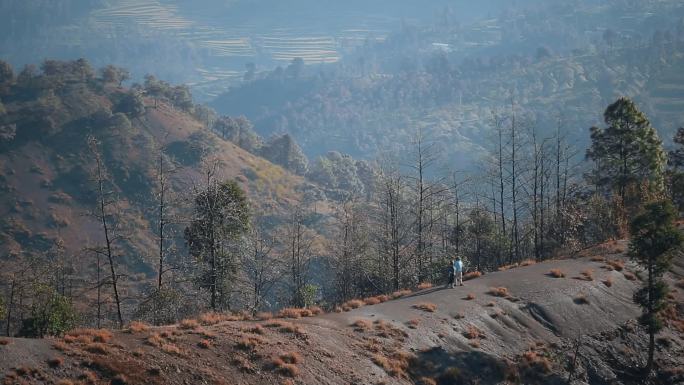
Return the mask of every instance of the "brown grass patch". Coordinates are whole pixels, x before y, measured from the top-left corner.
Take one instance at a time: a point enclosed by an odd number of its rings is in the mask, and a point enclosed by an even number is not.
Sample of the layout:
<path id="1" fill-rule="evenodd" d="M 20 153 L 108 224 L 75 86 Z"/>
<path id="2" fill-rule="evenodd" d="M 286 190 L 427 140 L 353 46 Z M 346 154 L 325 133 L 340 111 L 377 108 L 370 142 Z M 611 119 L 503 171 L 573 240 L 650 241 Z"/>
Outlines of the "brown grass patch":
<path id="1" fill-rule="evenodd" d="M 547 358 L 538 354 L 533 351 L 526 351 L 521 357 L 520 366 L 523 371 L 531 373 L 533 375 L 540 373 L 546 374 L 550 373 L 552 368 L 551 364 Z"/>
<path id="2" fill-rule="evenodd" d="M 412 290 L 408 289 L 402 289 L 404 290 L 399 290 L 394 292 L 391 294 L 391 298 L 395 299 L 409 295 L 413 293 Z"/>
<path id="3" fill-rule="evenodd" d="M 473 325 L 468 325 L 463 333 L 463 336 L 470 340 L 474 339 L 478 339 L 484 337 L 484 333 L 479 329 Z"/>
<path id="4" fill-rule="evenodd" d="M 298 352 L 292 351 L 294 352 L 290 352 L 284 353 L 279 356 L 281 360 L 282 360 L 286 363 L 293 364 L 299 364 L 303 362 L 303 357 Z"/>
<path id="5" fill-rule="evenodd" d="M 68 344 L 70 344 L 76 342 L 77 338 L 74 336 L 68 335 L 68 334 L 63 337 L 63 341 Z"/>
<path id="6" fill-rule="evenodd" d="M 165 343 L 161 345 L 160 349 L 164 352 L 171 355 L 182 356 L 182 353 L 179 347 L 174 344 L 170 343 Z"/>
<path id="7" fill-rule="evenodd" d="M 593 270 L 589 269 L 585 269 L 587 270 L 584 270 L 580 273 L 581 275 L 580 279 L 587 281 L 593 281 L 594 279 L 593 274 Z"/>
<path id="8" fill-rule="evenodd" d="M 613 282 L 612 278 L 610 277 L 606 277 L 602 282 L 605 286 L 610 287 L 612 286 Z"/>
<path id="9" fill-rule="evenodd" d="M 164 343 L 165 342 L 161 335 L 157 333 L 153 334 L 147 338 L 146 342 L 150 345 L 158 347 L 161 347 Z"/>
<path id="10" fill-rule="evenodd" d="M 563 278 L 565 277 L 565 273 L 559 269 L 551 269 L 548 274 L 550 276 L 556 278 Z"/>
<path id="11" fill-rule="evenodd" d="M 634 274 L 630 272 L 626 271 L 624 271 L 623 274 L 626 279 L 630 281 L 634 281 L 637 280 L 637 276 Z"/>
<path id="12" fill-rule="evenodd" d="M 625 263 L 624 261 L 618 260 L 608 260 L 607 259 L 606 264 L 614 269 L 614 270 L 621 271 L 624 269 Z"/>
<path id="13" fill-rule="evenodd" d="M 416 385 L 437 385 L 437 381 L 431 378 L 427 377 L 421 377 L 416 383 Z"/>
<path id="14" fill-rule="evenodd" d="M 507 288 L 505 287 L 491 287 L 488 293 L 493 296 L 505 298 L 509 296 L 510 295 Z"/>
<path id="15" fill-rule="evenodd" d="M 0 338 L 0 346 L 5 346 L 10 344 L 10 340 L 2 338 Z"/>
<path id="16" fill-rule="evenodd" d="M 281 310 L 280 310 L 277 315 L 278 318 L 288 318 L 297 319 L 302 317 L 302 313 L 304 309 L 296 308 L 285 308 Z"/>
<path id="17" fill-rule="evenodd" d="M 420 325 L 421 321 L 420 319 L 415 318 L 408 321 L 407 322 L 408 327 L 412 329 L 415 329 Z"/>
<path id="18" fill-rule="evenodd" d="M 386 295 L 379 295 L 377 296 L 369 297 L 364 299 L 364 303 L 367 305 L 374 305 L 385 302 L 391 299 L 390 298 L 390 297 Z"/>
<path id="19" fill-rule="evenodd" d="M 372 327 L 372 322 L 368 320 L 364 319 L 358 319 L 350 325 L 354 327 L 356 331 L 367 331 L 371 329 Z"/>
<path id="20" fill-rule="evenodd" d="M 438 306 L 432 303 L 420 303 L 418 304 L 413 305 L 414 308 L 427 312 L 435 312 Z"/>
<path id="21" fill-rule="evenodd" d="M 469 340 L 469 345 L 473 348 L 478 349 L 480 348 L 480 344 L 479 340 L 471 340 L 470 342 Z"/>
<path id="22" fill-rule="evenodd" d="M 509 265 L 504 265 L 497 268 L 497 271 L 505 271 L 518 267 L 518 264 L 511 264 Z"/>
<path id="23" fill-rule="evenodd" d="M 433 284 L 429 282 L 421 282 L 417 287 L 418 290 L 422 290 L 429 289 L 433 287 Z"/>
<path id="24" fill-rule="evenodd" d="M 246 336 L 248 337 L 242 337 L 236 344 L 236 348 L 240 349 L 241 350 L 249 351 L 254 349 L 264 341 L 262 339 L 251 336 Z"/>
<path id="25" fill-rule="evenodd" d="M 594 256 L 590 258 L 590 261 L 595 262 L 605 262 L 605 258 L 601 256 Z"/>
<path id="26" fill-rule="evenodd" d="M 102 329 L 76 329 L 71 331 L 66 335 L 76 338 L 76 341 L 83 343 L 88 343 L 92 342 L 105 343 L 109 342 L 113 337 L 112 333 L 108 330 Z M 65 340 L 66 343 L 66 337 Z"/>
<path id="27" fill-rule="evenodd" d="M 410 360 L 414 357 L 412 354 L 401 351 L 394 351 L 389 357 L 378 354 L 374 354 L 371 359 L 373 363 L 382 368 L 390 375 L 397 378 L 408 378 L 406 371 L 408 369 Z"/>
<path id="28" fill-rule="evenodd" d="M 533 265 L 537 263 L 535 260 L 531 259 L 526 259 L 521 262 L 520 265 L 524 267 L 527 266 Z"/>
<path id="29" fill-rule="evenodd" d="M 192 330 L 196 329 L 200 327 L 200 323 L 197 320 L 193 319 L 184 319 L 179 323 L 179 328 L 185 330 Z"/>
<path id="30" fill-rule="evenodd" d="M 64 363 L 64 359 L 61 357 L 57 357 L 46 360 L 49 367 L 54 368 L 60 367 Z"/>
<path id="31" fill-rule="evenodd" d="M 298 376 L 300 373 L 299 369 L 296 365 L 295 361 L 301 362 L 301 357 L 295 352 L 287 353 L 274 358 L 271 360 L 271 364 L 276 370 L 276 371 L 282 375 L 293 378 Z"/>
<path id="32" fill-rule="evenodd" d="M 89 344 L 84 347 L 84 350 L 91 353 L 103 355 L 107 355 L 109 352 L 107 346 L 102 343 L 100 343 L 95 342 Z"/>
<path id="33" fill-rule="evenodd" d="M 476 299 L 476 297 L 474 293 L 468 293 L 466 297 L 463 299 L 468 300 L 472 300 Z"/>
<path id="34" fill-rule="evenodd" d="M 473 271 L 475 272 L 470 272 L 463 275 L 463 280 L 466 281 L 477 278 L 478 278 L 483 275 L 482 274 L 480 271 Z"/>
<path id="35" fill-rule="evenodd" d="M 53 348 L 59 351 L 64 351 L 68 350 L 68 345 L 61 341 L 54 341 L 52 345 Z M 1 342 L 0 345 L 2 345 Z"/>
<path id="36" fill-rule="evenodd" d="M 74 382 L 70 380 L 66 379 L 61 379 L 55 384 L 58 385 L 74 385 Z"/>
<path id="37" fill-rule="evenodd" d="M 573 302 L 576 304 L 582 305 L 589 304 L 589 300 L 588 299 L 584 293 L 579 293 L 573 300 Z"/>
<path id="38" fill-rule="evenodd" d="M 352 299 L 342 304 L 341 307 L 343 311 L 350 311 L 350 310 L 359 308 L 365 305 L 365 301 L 358 299 Z"/>
<path id="39" fill-rule="evenodd" d="M 138 321 L 132 321 L 128 326 L 127 331 L 130 333 L 137 333 L 144 332 L 148 331 L 150 327 L 148 324 Z"/>
<path id="40" fill-rule="evenodd" d="M 256 312 L 255 318 L 258 320 L 269 320 L 273 318 L 273 314 L 270 312 L 258 312 L 257 314 Z"/>
<path id="41" fill-rule="evenodd" d="M 253 326 L 242 328 L 241 330 L 248 333 L 256 334 L 261 335 L 265 334 L 265 330 L 263 326 L 258 324 Z"/>
<path id="42" fill-rule="evenodd" d="M 200 348 L 207 349 L 211 347 L 211 343 L 210 341 L 206 339 L 203 339 L 198 342 L 198 345 Z"/>

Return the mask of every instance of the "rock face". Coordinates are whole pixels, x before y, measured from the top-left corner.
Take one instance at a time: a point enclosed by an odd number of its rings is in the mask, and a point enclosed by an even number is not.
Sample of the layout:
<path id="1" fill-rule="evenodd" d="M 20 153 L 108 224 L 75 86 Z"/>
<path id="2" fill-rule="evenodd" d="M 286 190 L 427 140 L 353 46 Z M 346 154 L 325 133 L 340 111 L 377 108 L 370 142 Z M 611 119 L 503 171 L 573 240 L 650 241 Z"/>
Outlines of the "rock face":
<path id="1" fill-rule="evenodd" d="M 599 261 L 591 261 L 588 256 L 579 259 L 556 260 L 489 274 L 465 282 L 465 286 L 452 289 L 441 287 L 351 301 L 332 313 L 309 317 L 316 310 L 289 311 L 283 314 L 297 319 L 247 319 L 235 316 L 205 316 L 176 325 L 160 327 L 133 324 L 126 332 L 115 332 L 111 338 L 100 336 L 98 331 L 75 331 L 71 336 L 56 340 L 32 340 L 8 339 L 0 348 L 3 357 L 0 366 L 10 383 L 20 380 L 29 383 L 75 379 L 84 372 L 101 383 L 108 383 L 123 375 L 130 384 L 238 383 L 243 384 L 287 383 L 316 384 L 497 384 L 501 383 L 546 384 L 638 384 L 638 367 L 644 365 L 647 339 L 633 319 L 640 313 L 629 297 L 640 283 L 624 273 L 635 268 L 629 264 L 620 272 Z M 657 349 L 658 367 L 653 383 L 673 384 L 682 382 L 683 329 L 677 329 L 676 317 L 681 317 L 682 294 L 678 292 L 672 298 L 675 309 L 666 322 L 668 326 L 659 336 Z M 566 274 L 566 278 L 554 278 L 547 272 L 557 268 Z M 63 357 L 59 366 L 51 366 L 55 357 Z"/>

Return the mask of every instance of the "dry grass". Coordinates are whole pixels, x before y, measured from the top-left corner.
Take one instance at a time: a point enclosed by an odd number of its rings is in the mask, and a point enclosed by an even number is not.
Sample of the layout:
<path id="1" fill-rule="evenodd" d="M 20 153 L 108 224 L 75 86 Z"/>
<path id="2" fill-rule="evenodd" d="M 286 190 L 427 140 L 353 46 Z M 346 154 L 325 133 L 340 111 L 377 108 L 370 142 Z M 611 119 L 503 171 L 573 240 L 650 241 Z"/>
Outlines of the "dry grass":
<path id="1" fill-rule="evenodd" d="M 59 351 L 64 351 L 68 350 L 68 345 L 61 341 L 55 341 L 52 345 L 53 348 Z M 0 345 L 2 345 L 2 340 L 0 340 Z"/>
<path id="2" fill-rule="evenodd" d="M 488 307 L 492 307 L 496 306 L 496 303 L 492 301 L 488 302 L 486 306 Z"/>
<path id="3" fill-rule="evenodd" d="M 299 369 L 296 365 L 297 362 L 301 362 L 302 358 L 297 352 L 293 352 L 291 353 L 281 354 L 281 355 L 272 359 L 271 364 L 276 370 L 276 371 L 282 375 L 293 378 L 298 376 L 300 373 Z"/>
<path id="4" fill-rule="evenodd" d="M 280 310 L 277 315 L 278 318 L 286 318 L 297 319 L 302 317 L 302 311 L 305 309 L 295 308 L 285 308 L 281 310 Z"/>
<path id="5" fill-rule="evenodd" d="M 506 271 L 518 267 L 518 264 L 511 264 L 509 265 L 504 265 L 497 268 L 497 271 Z"/>
<path id="6" fill-rule="evenodd" d="M 480 348 L 480 344 L 479 340 L 471 340 L 470 342 L 469 340 L 469 345 L 473 348 L 478 349 Z"/>
<path id="7" fill-rule="evenodd" d="M 493 287 L 489 289 L 489 294 L 493 296 L 505 298 L 509 296 L 510 295 L 507 288 L 505 287 Z"/>
<path id="8" fill-rule="evenodd" d="M 372 322 L 368 320 L 364 319 L 358 319 L 350 325 L 354 327 L 356 331 L 361 331 L 361 332 L 370 330 L 372 327 Z"/>
<path id="9" fill-rule="evenodd" d="M 103 355 L 107 355 L 109 352 L 107 346 L 102 343 L 94 342 L 93 343 L 87 344 L 84 348 L 84 350 L 91 353 Z"/>
<path id="10" fill-rule="evenodd" d="M 396 351 L 388 356 L 386 356 L 379 354 L 374 354 L 371 359 L 373 363 L 382 368 L 390 375 L 397 378 L 408 378 L 406 371 L 409 366 L 409 361 L 414 357 L 410 354 L 402 351 Z"/>
<path id="11" fill-rule="evenodd" d="M 579 293 L 573 300 L 573 302 L 576 304 L 582 305 L 589 304 L 589 300 L 588 299 L 584 293 Z"/>
<path id="12" fill-rule="evenodd" d="M 215 312 L 206 312 L 208 313 L 204 313 L 199 316 L 199 321 L 203 325 L 214 325 L 222 321 L 224 317 L 220 314 Z"/>
<path id="13" fill-rule="evenodd" d="M 273 314 L 270 312 L 258 312 L 257 314 L 256 312 L 255 318 L 258 320 L 269 320 L 273 318 Z"/>
<path id="14" fill-rule="evenodd" d="M 64 359 L 61 357 L 57 357 L 49 359 L 47 361 L 48 366 L 52 368 L 56 368 L 62 366 L 64 362 Z"/>
<path id="15" fill-rule="evenodd" d="M 284 353 L 279 356 L 285 363 L 294 364 L 299 364 L 303 362 L 303 357 L 297 352 L 293 351 L 293 352 Z"/>
<path id="16" fill-rule="evenodd" d="M 421 282 L 417 287 L 418 290 L 422 290 L 429 289 L 433 287 L 433 284 L 429 282 Z"/>
<path id="17" fill-rule="evenodd" d="M 466 316 L 462 313 L 458 313 L 453 316 L 455 320 L 456 319 L 464 319 L 465 317 Z"/>
<path id="18" fill-rule="evenodd" d="M 630 272 L 626 271 L 624 271 L 623 274 L 626 279 L 630 281 L 634 281 L 637 280 L 637 276 L 634 274 Z"/>
<path id="19" fill-rule="evenodd" d="M 610 287 L 612 286 L 613 282 L 613 281 L 611 277 L 606 277 L 602 282 L 605 286 Z"/>
<path id="20" fill-rule="evenodd" d="M 282 374 L 282 375 L 294 378 L 295 377 L 299 376 L 300 372 L 299 368 L 296 365 L 292 364 L 284 363 L 277 368 L 278 373 Z"/>
<path id="21" fill-rule="evenodd" d="M 0 338 L 0 346 L 5 346 L 10 344 L 10 340 L 2 338 Z"/>
<path id="22" fill-rule="evenodd" d="M 111 332 L 107 330 L 103 329 L 76 329 L 70 332 L 66 335 L 75 338 L 77 342 L 84 343 L 96 342 L 101 343 L 106 343 L 110 341 L 113 336 Z M 67 342 L 66 337 L 65 338 L 65 342 Z"/>
<path id="23" fill-rule="evenodd" d="M 70 380 L 66 379 L 61 379 L 55 384 L 58 385 L 74 385 L 74 382 Z"/>
<path id="24" fill-rule="evenodd" d="M 165 343 L 161 345 L 160 349 L 164 352 L 171 355 L 182 356 L 182 353 L 179 347 L 174 344 L 170 343 Z"/>
<path id="25" fill-rule="evenodd" d="M 149 331 L 150 327 L 148 324 L 138 321 L 134 321 L 129 324 L 127 329 L 126 330 L 127 332 L 132 333 L 137 333 Z"/>
<path id="26" fill-rule="evenodd" d="M 253 326 L 242 328 L 241 330 L 244 332 L 261 335 L 265 335 L 265 330 L 263 326 L 258 324 Z"/>
<path id="27" fill-rule="evenodd" d="M 153 334 L 147 338 L 146 342 L 150 345 L 158 347 L 161 347 L 164 343 L 165 342 L 163 338 L 157 333 Z"/>
<path id="28" fill-rule="evenodd" d="M 484 333 L 476 327 L 473 325 L 468 325 L 463 333 L 463 336 L 470 340 L 477 339 L 484 337 Z"/>
<path id="29" fill-rule="evenodd" d="M 256 336 L 246 336 L 241 338 L 240 338 L 236 344 L 236 348 L 242 350 L 249 351 L 255 349 L 259 345 L 264 343 L 264 340 Z"/>
<path id="30" fill-rule="evenodd" d="M 364 303 L 367 305 L 374 305 L 385 302 L 391 299 L 390 298 L 390 297 L 386 295 L 379 295 L 377 296 L 369 297 L 364 299 Z"/>
<path id="31" fill-rule="evenodd" d="M 342 304 L 341 307 L 343 311 L 350 311 L 350 310 L 359 308 L 365 305 L 365 301 L 358 299 L 352 299 Z"/>
<path id="32" fill-rule="evenodd" d="M 595 262 L 605 262 L 605 258 L 601 256 L 595 256 L 590 258 L 590 261 Z"/>
<path id="33" fill-rule="evenodd" d="M 606 264 L 614 269 L 614 270 L 621 271 L 624 269 L 625 263 L 624 261 L 618 260 L 608 260 L 607 259 Z"/>
<path id="34" fill-rule="evenodd" d="M 203 339 L 198 342 L 198 345 L 200 348 L 207 349 L 211 347 L 211 343 L 210 341 L 206 339 Z"/>
<path id="35" fill-rule="evenodd" d="M 427 312 L 435 312 L 438 306 L 432 303 L 420 303 L 418 304 L 413 305 L 414 308 Z"/>
<path id="36" fill-rule="evenodd" d="M 437 381 L 431 378 L 427 377 L 421 377 L 416 383 L 416 385 L 437 385 Z"/>
<path id="37" fill-rule="evenodd" d="M 537 263 L 535 260 L 531 259 L 525 259 L 527 260 L 523 260 L 520 264 L 520 266 L 524 266 L 522 267 L 533 265 Z"/>
<path id="38" fill-rule="evenodd" d="M 468 300 L 472 300 L 476 299 L 476 297 L 474 293 L 468 293 L 466 297 L 463 299 Z"/>
<path id="39" fill-rule="evenodd" d="M 421 322 L 420 319 L 415 318 L 408 321 L 407 322 L 408 327 L 411 329 L 415 329 L 419 326 Z"/>
<path id="40" fill-rule="evenodd" d="M 277 328 L 281 332 L 287 333 L 291 333 L 300 336 L 304 336 L 305 334 L 302 328 L 289 322 L 278 320 L 270 320 L 262 325 L 269 328 Z"/>
<path id="41" fill-rule="evenodd" d="M 391 298 L 395 299 L 409 295 L 413 293 L 412 290 L 408 289 L 402 289 L 404 290 L 399 290 L 394 292 L 391 294 Z"/>
<path id="42" fill-rule="evenodd" d="M 185 330 L 192 330 L 200 328 L 200 324 L 197 320 L 193 319 L 184 319 L 179 323 L 179 328 Z"/>
<path id="43" fill-rule="evenodd" d="M 482 274 L 482 273 L 478 271 L 473 271 L 475 272 L 470 272 L 463 275 L 463 280 L 466 281 L 477 278 L 483 275 Z"/>
<path id="44" fill-rule="evenodd" d="M 529 371 L 535 373 L 541 373 L 546 374 L 551 373 L 552 366 L 549 360 L 545 357 L 540 355 L 533 351 L 527 351 L 521 356 L 521 360 L 520 364 L 521 368 L 525 371 Z"/>
<path id="45" fill-rule="evenodd" d="M 556 278 L 563 278 L 565 277 L 565 273 L 559 269 L 551 269 L 548 274 L 550 276 Z"/>
<path id="46" fill-rule="evenodd" d="M 580 279 L 587 281 L 593 281 L 594 279 L 593 274 L 593 270 L 589 269 L 585 269 L 587 270 L 584 270 L 580 273 L 581 275 Z"/>

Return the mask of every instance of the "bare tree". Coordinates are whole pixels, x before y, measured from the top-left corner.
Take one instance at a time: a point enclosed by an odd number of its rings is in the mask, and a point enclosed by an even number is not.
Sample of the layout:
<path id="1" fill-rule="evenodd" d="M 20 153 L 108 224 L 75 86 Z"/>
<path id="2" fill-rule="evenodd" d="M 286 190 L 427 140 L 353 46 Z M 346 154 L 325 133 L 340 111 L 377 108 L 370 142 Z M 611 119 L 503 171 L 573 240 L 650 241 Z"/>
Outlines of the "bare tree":
<path id="1" fill-rule="evenodd" d="M 275 285 L 280 281 L 282 262 L 275 254 L 275 248 L 276 242 L 275 237 L 269 235 L 262 224 L 257 222 L 251 226 L 248 235 L 247 249 L 243 258 L 243 267 L 246 273 L 252 288 L 252 297 L 251 306 L 253 311 L 259 311 L 263 306 L 266 298 Z"/>
<path id="2" fill-rule="evenodd" d="M 293 306 L 302 307 L 306 305 L 304 295 L 304 290 L 309 278 L 309 266 L 311 261 L 313 249 L 314 237 L 312 233 L 304 224 L 306 213 L 306 209 L 300 206 L 296 206 L 291 209 L 288 223 L 285 225 L 284 230 L 283 238 L 286 243 L 285 248 L 286 259 L 288 257 L 291 279 L 291 302 Z"/>

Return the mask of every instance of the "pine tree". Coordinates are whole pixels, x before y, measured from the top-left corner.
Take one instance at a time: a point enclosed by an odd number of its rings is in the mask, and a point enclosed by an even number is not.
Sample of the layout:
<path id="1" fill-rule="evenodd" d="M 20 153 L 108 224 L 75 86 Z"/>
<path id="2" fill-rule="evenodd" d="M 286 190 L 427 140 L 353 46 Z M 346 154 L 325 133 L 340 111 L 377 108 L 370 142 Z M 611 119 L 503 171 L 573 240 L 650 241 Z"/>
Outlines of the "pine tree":
<path id="1" fill-rule="evenodd" d="M 648 181 L 651 189 L 660 191 L 663 187 L 666 156 L 656 130 L 652 127 L 645 114 L 638 110 L 634 102 L 628 98 L 622 97 L 608 107 L 603 115 L 607 128 L 591 127 L 591 134 L 592 145 L 587 152 L 587 157 L 595 161 L 597 166 L 592 176 L 597 186 L 607 187 L 615 193 L 616 190 L 624 204 L 628 188 L 637 184 L 644 180 Z"/>
<path id="2" fill-rule="evenodd" d="M 633 219 L 631 225 L 632 239 L 630 243 L 630 254 L 642 267 L 648 273 L 643 287 L 634 294 L 634 301 L 642 307 L 643 311 L 640 321 L 649 334 L 649 341 L 648 362 L 645 369 L 649 374 L 653 368 L 655 341 L 655 335 L 662 328 L 662 324 L 659 313 L 666 307 L 666 298 L 668 291 L 668 286 L 662 279 L 663 274 L 667 271 L 670 266 L 673 255 L 681 246 L 684 239 L 674 223 L 677 214 L 672 204 L 668 201 L 657 201 L 646 204 L 641 213 Z"/>
<path id="3" fill-rule="evenodd" d="M 676 148 L 669 152 L 668 161 L 670 167 L 669 172 L 669 185 L 671 198 L 680 212 L 684 212 L 684 127 L 680 127 L 672 140 L 677 146 Z"/>

